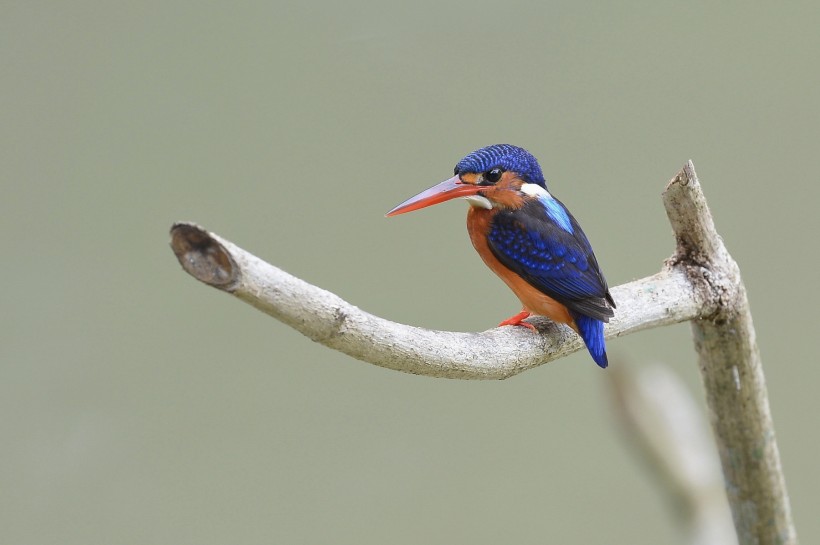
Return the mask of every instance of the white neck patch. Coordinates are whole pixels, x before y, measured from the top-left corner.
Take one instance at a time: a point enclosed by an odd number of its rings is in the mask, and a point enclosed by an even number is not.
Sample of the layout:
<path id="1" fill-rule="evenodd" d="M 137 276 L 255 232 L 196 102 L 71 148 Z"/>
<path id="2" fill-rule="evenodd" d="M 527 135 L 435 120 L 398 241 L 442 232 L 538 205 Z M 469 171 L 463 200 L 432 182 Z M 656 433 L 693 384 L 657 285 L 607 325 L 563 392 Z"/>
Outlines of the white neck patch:
<path id="1" fill-rule="evenodd" d="M 492 202 L 486 198 L 480 195 L 471 195 L 463 198 L 473 207 L 488 209 L 489 210 L 493 208 Z"/>
<path id="2" fill-rule="evenodd" d="M 558 201 L 544 188 L 536 184 L 524 183 L 521 188 L 521 192 L 529 196 L 535 197 L 543 205 L 545 213 L 558 227 L 571 234 L 575 231 L 569 214 L 563 205 Z"/>
<path id="3" fill-rule="evenodd" d="M 521 187 L 520 191 L 530 196 L 552 198 L 551 194 L 544 188 L 539 185 L 530 183 L 524 183 Z"/>

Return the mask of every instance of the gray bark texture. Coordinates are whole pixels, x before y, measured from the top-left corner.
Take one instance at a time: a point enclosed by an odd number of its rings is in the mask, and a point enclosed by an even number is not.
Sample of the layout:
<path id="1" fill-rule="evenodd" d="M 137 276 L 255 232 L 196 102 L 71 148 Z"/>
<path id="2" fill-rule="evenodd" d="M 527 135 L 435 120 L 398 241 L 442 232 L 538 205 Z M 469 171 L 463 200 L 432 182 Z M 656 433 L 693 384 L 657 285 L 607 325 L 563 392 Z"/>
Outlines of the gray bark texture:
<path id="1" fill-rule="evenodd" d="M 797 540 L 769 406 L 764 375 L 748 301 L 738 266 L 729 254 L 716 230 L 692 163 L 690 161 L 669 184 L 662 197 L 677 240 L 677 251 L 670 261 L 673 266 L 683 266 L 702 304 L 700 316 L 691 322 L 711 422 L 718 446 L 727 492 L 740 544 L 796 544 Z"/>

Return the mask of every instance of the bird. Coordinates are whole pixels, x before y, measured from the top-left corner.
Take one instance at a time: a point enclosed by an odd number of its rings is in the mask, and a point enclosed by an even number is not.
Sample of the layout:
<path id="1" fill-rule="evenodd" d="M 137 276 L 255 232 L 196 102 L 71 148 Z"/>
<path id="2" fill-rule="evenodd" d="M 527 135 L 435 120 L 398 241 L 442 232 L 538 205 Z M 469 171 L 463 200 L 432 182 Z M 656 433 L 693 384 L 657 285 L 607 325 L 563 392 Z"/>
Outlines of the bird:
<path id="1" fill-rule="evenodd" d="M 608 366 L 603 326 L 614 314 L 615 304 L 588 239 L 577 221 L 564 204 L 550 193 L 540 165 L 534 156 L 523 148 L 508 144 L 495 144 L 473 151 L 457 162 L 452 177 L 406 200 L 388 212 L 388 218 L 461 197 L 468 201 L 467 230 L 472 244 L 483 261 L 514 293 L 522 304 L 521 312 L 501 322 L 499 326 L 523 326 L 537 333 L 536 327 L 524 320 L 532 315 L 539 315 L 569 326 L 581 337 L 593 360 L 603 369 Z"/>

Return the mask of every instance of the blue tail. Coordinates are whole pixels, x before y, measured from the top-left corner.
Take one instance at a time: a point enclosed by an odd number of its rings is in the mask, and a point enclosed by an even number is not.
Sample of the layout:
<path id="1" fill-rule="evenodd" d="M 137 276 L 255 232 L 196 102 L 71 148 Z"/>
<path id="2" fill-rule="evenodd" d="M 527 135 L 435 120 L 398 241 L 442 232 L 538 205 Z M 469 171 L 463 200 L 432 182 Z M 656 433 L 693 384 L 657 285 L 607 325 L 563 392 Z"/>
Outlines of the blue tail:
<path id="1" fill-rule="evenodd" d="M 574 319 L 583 340 L 587 347 L 590 354 L 599 367 L 604 368 L 608 367 L 608 362 L 603 332 L 603 323 L 602 321 L 579 314 L 573 313 Z"/>

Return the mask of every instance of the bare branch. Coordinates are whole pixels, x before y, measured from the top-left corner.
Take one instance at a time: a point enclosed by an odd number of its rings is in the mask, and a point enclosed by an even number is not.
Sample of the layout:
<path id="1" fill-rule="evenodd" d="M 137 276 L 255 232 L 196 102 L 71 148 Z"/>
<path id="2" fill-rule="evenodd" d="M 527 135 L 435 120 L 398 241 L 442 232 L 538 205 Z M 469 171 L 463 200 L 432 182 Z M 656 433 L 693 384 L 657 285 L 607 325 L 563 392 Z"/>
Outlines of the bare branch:
<path id="1" fill-rule="evenodd" d="M 177 223 L 171 230 L 171 245 L 184 269 L 200 281 L 229 293 L 296 329 L 313 340 L 369 363 L 404 372 L 428 376 L 467 379 L 503 379 L 584 348 L 581 342 L 570 329 L 543 319 L 532 320 L 543 335 L 536 335 L 524 328 L 506 327 L 475 333 L 436 331 L 392 322 L 367 313 L 327 291 L 296 278 L 214 234 L 190 223 Z M 666 268 L 658 274 L 614 288 L 612 293 L 618 305 L 618 313 L 605 330 L 609 338 L 640 330 L 689 320 L 696 316 L 700 307 L 685 273 L 677 268 Z"/>
<path id="2" fill-rule="evenodd" d="M 662 197 L 679 244 L 672 263 L 683 266 L 704 305 L 701 319 L 691 321 L 712 426 L 717 440 L 729 499 L 740 544 L 797 544 L 769 406 L 764 376 L 748 302 L 738 267 L 727 251 L 717 232 L 692 164 L 688 162 L 684 168 L 669 184 Z"/>

